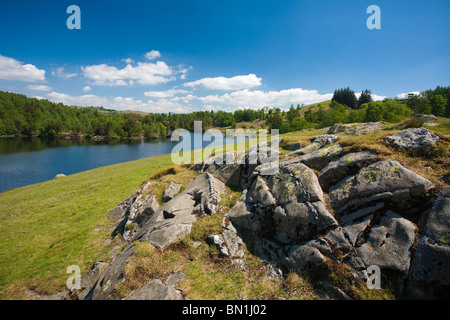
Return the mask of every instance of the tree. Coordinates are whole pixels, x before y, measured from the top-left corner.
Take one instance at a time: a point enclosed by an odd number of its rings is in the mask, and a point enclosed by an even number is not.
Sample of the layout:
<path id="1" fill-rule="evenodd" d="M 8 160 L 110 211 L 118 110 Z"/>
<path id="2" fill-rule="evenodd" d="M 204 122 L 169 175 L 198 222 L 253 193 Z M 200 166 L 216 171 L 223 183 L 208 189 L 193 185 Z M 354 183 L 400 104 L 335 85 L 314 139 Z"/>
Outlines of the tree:
<path id="1" fill-rule="evenodd" d="M 419 102 L 418 107 L 418 113 L 421 114 L 431 114 L 431 107 L 430 100 L 426 97 L 422 97 Z"/>
<path id="2" fill-rule="evenodd" d="M 347 88 L 339 89 L 335 90 L 332 100 L 344 105 L 346 105 L 352 109 L 356 109 L 358 105 L 358 101 L 355 95 L 354 91 L 352 91 L 348 86 Z"/>
<path id="3" fill-rule="evenodd" d="M 438 94 L 437 94 L 430 97 L 431 111 L 433 115 L 438 116 L 445 116 L 446 110 L 447 99 L 445 99 L 442 95 Z"/>
<path id="4" fill-rule="evenodd" d="M 292 104 L 288 112 L 287 113 L 287 118 L 290 123 L 294 118 L 296 115 L 296 110 L 295 110 L 293 105 Z"/>
<path id="5" fill-rule="evenodd" d="M 407 96 L 407 105 L 413 112 L 417 113 L 418 111 L 419 106 L 420 102 L 420 97 L 417 95 L 413 93 L 409 93 Z"/>
<path id="6" fill-rule="evenodd" d="M 369 103 L 366 112 L 365 122 L 372 122 L 381 121 L 383 120 L 383 116 L 384 110 L 382 102 L 373 102 Z"/>
<path id="7" fill-rule="evenodd" d="M 358 108 L 361 108 L 361 104 L 362 105 L 366 103 L 372 102 L 373 100 L 371 96 L 371 91 L 367 89 L 363 91 L 362 91 L 360 96 L 358 100 Z"/>

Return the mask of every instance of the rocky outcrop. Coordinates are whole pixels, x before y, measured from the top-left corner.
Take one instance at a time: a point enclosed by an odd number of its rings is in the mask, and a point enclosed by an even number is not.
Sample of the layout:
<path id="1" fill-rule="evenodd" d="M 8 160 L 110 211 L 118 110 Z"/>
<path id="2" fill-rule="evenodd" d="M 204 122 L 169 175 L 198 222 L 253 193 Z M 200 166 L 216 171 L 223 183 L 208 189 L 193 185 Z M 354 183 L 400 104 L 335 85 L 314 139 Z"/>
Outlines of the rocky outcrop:
<path id="1" fill-rule="evenodd" d="M 88 300 L 92 299 L 93 290 L 99 278 L 102 273 L 107 267 L 109 263 L 102 261 L 98 261 L 94 263 L 94 264 L 85 276 L 81 280 L 81 292 L 79 292 L 77 296 L 78 300 Z"/>
<path id="2" fill-rule="evenodd" d="M 398 161 L 380 160 L 377 154 L 371 151 L 364 151 L 345 154 L 341 145 L 325 146 L 337 140 L 324 135 L 312 140 L 311 146 L 289 154 L 291 158 L 281 161 L 278 168 L 262 165 L 256 166 L 248 177 L 241 199 L 230 210 L 227 217 L 236 230 L 234 234 L 248 240 L 253 244 L 252 250 L 270 263 L 269 274 L 280 277 L 291 269 L 301 273 L 325 271 L 334 263 L 347 265 L 365 282 L 368 267 L 374 265 L 380 267 L 382 274 L 390 279 L 399 291 L 403 290 L 406 284 L 411 283 L 411 275 L 415 274 L 418 282 L 417 269 L 412 262 L 421 257 L 420 252 L 430 252 L 418 238 L 418 217 L 428 207 L 430 191 L 435 186 L 432 182 L 405 168 Z M 211 239 L 223 254 L 229 252 L 223 235 L 215 235 Z M 351 134 L 359 134 L 381 129 L 381 122 L 362 126 Z M 348 298 L 347 294 L 331 290 L 325 281 L 320 287 L 328 293 L 332 292 L 341 298 Z M 327 208 L 327 200 L 322 190 L 328 191 L 329 203 L 340 218 L 336 218 Z M 443 225 L 440 219 L 435 223 L 429 222 L 429 228 Z M 444 287 L 446 279 L 441 273 L 440 278 Z M 318 178 L 311 168 L 319 170 Z M 442 246 L 438 247 L 442 256 Z M 441 269 L 435 269 L 438 275 Z M 447 263 L 440 260 L 441 265 Z"/>
<path id="3" fill-rule="evenodd" d="M 298 150 L 302 148 L 300 143 L 298 142 L 292 144 L 286 148 L 287 150 L 294 151 Z"/>
<path id="4" fill-rule="evenodd" d="M 338 139 L 337 136 L 328 134 L 322 134 L 322 135 L 314 137 L 311 141 L 311 143 L 307 146 L 298 150 L 288 153 L 287 156 L 300 155 L 304 155 L 318 150 L 324 146 L 326 145 L 335 143 Z"/>
<path id="5" fill-rule="evenodd" d="M 170 181 L 165 189 L 163 193 L 162 200 L 164 202 L 166 202 L 172 200 L 179 192 L 182 186 L 181 184 L 178 184 L 174 182 Z"/>
<path id="6" fill-rule="evenodd" d="M 446 189 L 435 199 L 432 207 L 425 218 L 425 224 L 411 264 L 408 287 L 408 293 L 413 297 L 421 299 L 450 299 L 450 275 L 448 271 L 450 270 L 450 194 L 449 189 Z"/>
<path id="7" fill-rule="evenodd" d="M 327 132 L 327 134 L 332 134 L 343 133 L 348 132 L 349 128 L 348 126 L 340 123 L 334 123 Z"/>
<path id="8" fill-rule="evenodd" d="M 133 238 L 135 240 L 148 241 L 158 248 L 162 248 L 181 239 L 191 232 L 192 224 L 196 219 L 196 214 L 215 214 L 217 210 L 220 199 L 220 194 L 226 192 L 225 185 L 208 173 L 195 179 L 188 183 L 185 190 L 180 194 L 160 208 L 138 231 Z"/>
<path id="9" fill-rule="evenodd" d="M 435 116 L 430 114 L 418 114 L 414 116 L 414 120 L 415 119 L 423 123 L 431 123 L 437 121 L 438 121 L 438 117 Z"/>
<path id="10" fill-rule="evenodd" d="M 320 149 L 292 159 L 286 160 L 281 161 L 281 164 L 291 164 L 295 163 L 300 162 L 306 165 L 311 168 L 315 169 L 320 170 L 332 160 L 342 155 L 343 147 L 339 144 Z"/>
<path id="11" fill-rule="evenodd" d="M 225 216 L 222 223 L 223 232 L 219 235 L 215 234 L 208 237 L 208 241 L 212 244 L 216 245 L 222 255 L 228 257 L 233 265 L 236 265 L 238 269 L 245 270 L 245 267 L 243 262 L 244 254 L 244 249 L 243 251 L 244 244 L 243 240 L 237 235 L 237 231 L 233 225 L 230 222 L 229 218 Z"/>
<path id="12" fill-rule="evenodd" d="M 310 145 L 288 154 L 288 158 L 278 162 L 266 163 L 258 151 L 274 155 L 278 154 L 269 143 L 251 148 L 248 152 L 227 154 L 214 157 L 194 166 L 194 170 L 205 173 L 188 183 L 182 192 L 174 196 L 160 208 L 149 211 L 152 196 L 143 188 L 108 213 L 111 217 L 127 226 L 127 220 L 137 225 L 130 237 L 123 237 L 128 241 L 148 241 L 158 248 L 164 248 L 186 236 L 190 231 L 193 223 L 200 215 L 211 215 L 217 212 L 221 194 L 226 192 L 225 184 L 243 187 L 242 196 L 223 218 L 220 232 L 210 235 L 207 240 L 212 245 L 238 269 L 245 270 L 245 247 L 265 260 L 268 274 L 274 277 L 282 277 L 289 271 L 312 275 L 325 274 L 337 266 L 351 270 L 352 282 L 366 280 L 368 267 L 376 265 L 381 269 L 382 277 L 394 285 L 398 291 L 420 298 L 437 298 L 448 297 L 450 282 L 448 272 L 450 264 L 450 204 L 448 191 L 430 200 L 435 184 L 392 160 L 383 160 L 373 151 L 345 153 L 336 136 L 325 134 L 312 139 Z M 123 277 L 120 270 L 127 264 L 129 245 L 101 274 L 93 289 L 84 294 L 101 299 L 107 298 Z M 157 278 L 134 291 L 125 299 L 183 299 L 182 294 L 175 287 L 177 275 L 164 283 Z M 321 297 L 334 299 L 351 299 L 346 290 L 313 276 L 315 288 Z M 381 129 L 382 123 L 371 123 L 353 129 L 348 134 L 364 134 Z M 229 156 L 235 162 L 230 164 L 220 162 Z M 137 217 L 143 217 L 144 223 L 140 223 Z M 332 132 L 341 130 L 336 126 Z"/>
<path id="13" fill-rule="evenodd" d="M 160 279 L 154 279 L 149 283 L 131 292 L 124 300 L 183 300 L 183 297 L 180 291 L 175 289 L 175 286 L 162 283 Z"/>
<path id="14" fill-rule="evenodd" d="M 422 127 L 423 128 L 411 128 L 405 129 L 399 132 L 385 138 L 385 142 L 387 145 L 406 150 L 414 151 L 426 148 L 427 147 L 435 145 L 440 138 L 427 129 Z"/>
<path id="15" fill-rule="evenodd" d="M 352 135 L 362 135 L 369 134 L 369 133 L 381 131 L 382 127 L 385 124 L 382 122 L 369 122 L 371 123 L 367 123 L 360 126 L 355 127 L 349 131 L 348 130 L 347 134 Z"/>
<path id="16" fill-rule="evenodd" d="M 112 262 L 100 276 L 93 289 L 92 298 L 94 300 L 105 300 L 109 298 L 113 292 L 116 286 L 121 283 L 125 280 L 125 274 L 124 269 L 130 260 L 134 253 L 135 246 L 131 245 L 127 245 L 123 250 Z"/>
<path id="17" fill-rule="evenodd" d="M 356 240 L 356 249 L 348 259 L 348 264 L 356 270 L 363 271 L 372 265 L 378 266 L 385 272 L 392 272 L 397 279 L 405 280 L 408 274 L 411 256 L 411 250 L 415 241 L 416 227 L 412 222 L 391 211 L 386 212 L 377 224 L 373 218 L 369 220 L 369 225 L 365 229 L 366 233 Z M 362 244 L 358 246 L 360 240 Z"/>
<path id="18" fill-rule="evenodd" d="M 113 236 L 120 234 L 125 241 L 130 241 L 137 230 L 145 224 L 156 212 L 159 208 L 159 204 L 156 199 L 155 195 L 150 194 L 149 191 L 152 183 L 147 183 L 132 195 L 108 212 L 108 214 L 113 220 L 117 221 L 116 225 L 112 233 Z"/>
<path id="19" fill-rule="evenodd" d="M 369 165 L 377 161 L 378 157 L 374 152 L 368 151 L 364 151 L 360 152 L 354 153 L 349 153 L 335 160 L 330 162 L 320 171 L 319 180 L 322 187 L 326 190 L 331 186 L 337 183 L 342 180 L 346 177 L 356 173 L 360 169 Z"/>
<path id="20" fill-rule="evenodd" d="M 370 205 L 380 201 L 387 202 L 395 208 L 403 212 L 409 209 L 417 209 L 416 205 L 421 203 L 426 192 L 434 186 L 430 181 L 403 167 L 399 162 L 390 160 L 383 160 L 362 168 L 354 175 L 346 178 L 337 184 L 331 187 L 329 193 L 331 206 L 337 209 L 339 213 L 351 212 Z"/>

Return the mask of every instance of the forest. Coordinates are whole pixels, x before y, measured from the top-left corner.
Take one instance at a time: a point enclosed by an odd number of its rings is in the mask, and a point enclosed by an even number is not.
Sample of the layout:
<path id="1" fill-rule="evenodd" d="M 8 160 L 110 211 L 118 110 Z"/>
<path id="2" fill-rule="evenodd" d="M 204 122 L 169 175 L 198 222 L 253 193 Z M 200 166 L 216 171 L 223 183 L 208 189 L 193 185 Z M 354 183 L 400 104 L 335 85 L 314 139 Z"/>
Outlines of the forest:
<path id="1" fill-rule="evenodd" d="M 193 130 L 193 121 L 202 121 L 204 130 L 214 127 L 223 128 L 236 128 L 237 123 L 249 123 L 261 120 L 260 127 L 264 128 L 279 129 L 281 133 L 295 131 L 307 128 L 322 128 L 337 123 L 367 122 L 376 121 L 397 122 L 407 118 L 414 114 L 432 114 L 443 117 L 450 117 L 450 87 L 437 87 L 437 89 L 424 91 L 419 95 L 410 94 L 404 99 L 386 99 L 382 101 L 372 101 L 370 90 L 364 90 L 358 99 L 350 88 L 337 89 L 330 104 L 318 105 L 318 108 L 306 108 L 307 112 L 302 112 L 303 105 L 291 106 L 287 111 L 279 108 L 243 109 L 232 112 L 218 111 L 197 111 L 185 114 L 165 113 L 138 113 L 117 111 L 100 107 L 84 107 L 68 106 L 43 99 L 30 98 L 21 94 L 0 91 L 0 136 L 24 136 L 29 137 L 56 138 L 63 134 L 75 134 L 87 137 L 98 136 L 117 138 L 143 137 L 147 139 L 164 138 L 170 135 L 172 131 L 178 128 Z M 247 128 L 246 124 L 240 127 Z"/>

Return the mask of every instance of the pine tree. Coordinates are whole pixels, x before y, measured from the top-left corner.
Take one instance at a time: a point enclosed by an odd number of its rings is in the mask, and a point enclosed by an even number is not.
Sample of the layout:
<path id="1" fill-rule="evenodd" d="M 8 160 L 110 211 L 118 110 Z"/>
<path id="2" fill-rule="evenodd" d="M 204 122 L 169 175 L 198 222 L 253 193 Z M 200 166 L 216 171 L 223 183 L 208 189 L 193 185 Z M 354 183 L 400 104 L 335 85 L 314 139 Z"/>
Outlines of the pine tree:
<path id="1" fill-rule="evenodd" d="M 362 91 L 360 96 L 358 100 L 358 108 L 362 107 L 360 106 L 366 103 L 372 102 L 373 100 L 371 96 L 371 91 L 367 89 L 363 91 Z"/>
<path id="2" fill-rule="evenodd" d="M 344 105 L 346 105 L 352 109 L 356 109 L 358 105 L 358 101 L 355 95 L 354 91 L 352 91 L 348 86 L 347 88 L 339 89 L 335 90 L 332 100 Z"/>

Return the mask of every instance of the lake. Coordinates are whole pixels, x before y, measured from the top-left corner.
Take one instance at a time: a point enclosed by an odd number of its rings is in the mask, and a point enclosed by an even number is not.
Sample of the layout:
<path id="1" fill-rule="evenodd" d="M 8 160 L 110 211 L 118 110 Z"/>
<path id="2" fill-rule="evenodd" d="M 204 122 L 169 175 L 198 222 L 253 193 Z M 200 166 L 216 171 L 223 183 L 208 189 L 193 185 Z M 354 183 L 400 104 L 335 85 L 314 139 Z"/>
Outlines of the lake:
<path id="1" fill-rule="evenodd" d="M 0 139 L 0 193 L 12 188 L 16 188 L 49 180 L 61 173 L 68 175 L 108 165 L 171 153 L 174 146 L 178 143 L 169 139 L 145 141 L 127 140 L 96 142 L 89 140 L 52 140 L 7 138 L 9 139 Z M 197 134 L 201 138 L 200 134 L 191 133 L 191 141 Z M 208 146 L 211 142 L 203 142 L 203 147 Z M 213 142 L 213 145 L 218 145 L 221 141 Z"/>

